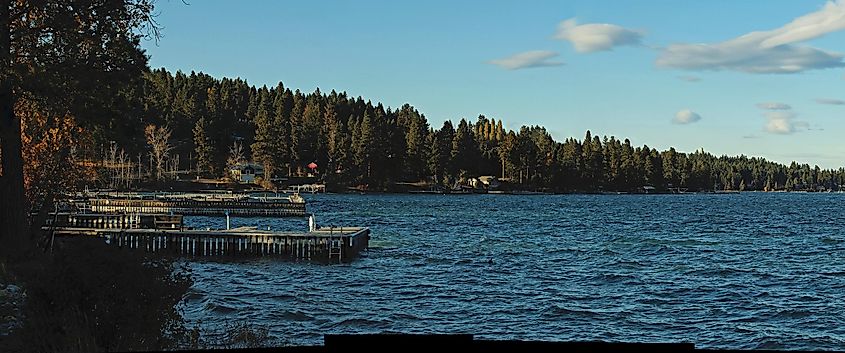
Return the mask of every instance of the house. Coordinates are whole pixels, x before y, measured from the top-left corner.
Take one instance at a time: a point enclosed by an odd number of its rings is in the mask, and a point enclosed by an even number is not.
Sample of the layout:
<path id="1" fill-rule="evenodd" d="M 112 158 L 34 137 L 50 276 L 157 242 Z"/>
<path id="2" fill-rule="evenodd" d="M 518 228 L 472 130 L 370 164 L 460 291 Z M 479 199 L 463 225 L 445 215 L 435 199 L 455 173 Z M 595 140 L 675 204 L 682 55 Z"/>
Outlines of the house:
<path id="1" fill-rule="evenodd" d="M 500 185 L 500 183 L 496 176 L 481 176 L 477 178 L 480 182 L 480 183 L 484 185 L 484 187 L 490 190 L 494 190 L 498 188 Z"/>
<path id="2" fill-rule="evenodd" d="M 253 163 L 243 163 L 230 167 L 229 172 L 229 176 L 235 181 L 239 183 L 245 184 L 254 183 L 256 177 L 263 177 L 264 173 L 263 166 Z"/>

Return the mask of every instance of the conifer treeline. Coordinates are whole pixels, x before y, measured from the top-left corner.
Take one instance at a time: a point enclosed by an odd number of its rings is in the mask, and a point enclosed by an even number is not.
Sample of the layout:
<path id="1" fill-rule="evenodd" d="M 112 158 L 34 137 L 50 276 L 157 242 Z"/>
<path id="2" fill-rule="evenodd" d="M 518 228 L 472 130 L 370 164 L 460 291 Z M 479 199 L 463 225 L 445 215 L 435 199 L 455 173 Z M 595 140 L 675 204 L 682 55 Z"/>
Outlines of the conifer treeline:
<path id="1" fill-rule="evenodd" d="M 181 156 L 182 168 L 192 168 L 208 176 L 223 176 L 230 147 L 236 140 L 244 146 L 246 157 L 265 166 L 265 174 L 279 177 L 304 174 L 309 163 L 316 163 L 324 182 L 346 185 L 368 184 L 372 187 L 385 187 L 397 181 L 433 180 L 443 185 L 451 185 L 457 180 L 484 175 L 504 176 L 524 188 L 558 191 L 628 191 L 647 185 L 662 189 L 680 187 L 696 190 L 760 190 L 836 188 L 845 182 L 845 169 L 827 170 L 796 163 L 787 166 L 760 158 L 715 156 L 705 152 L 681 153 L 672 149 L 661 151 L 644 146 L 632 146 L 628 139 L 593 136 L 588 130 L 583 140 L 569 138 L 562 142 L 555 141 L 542 126 L 524 126 L 518 131 L 505 130 L 501 121 L 480 116 L 474 121 L 460 120 L 455 127 L 450 120 L 434 129 L 424 116 L 407 103 L 396 110 L 333 91 L 327 94 L 318 90 L 308 94 L 282 86 L 281 82 L 275 87 L 255 87 L 240 79 L 217 79 L 202 73 L 176 74 L 160 69 L 147 73 L 143 92 L 144 118 L 141 122 L 168 126 L 172 131 L 174 153 Z M 123 141 L 126 146 L 144 148 L 139 141 Z"/>

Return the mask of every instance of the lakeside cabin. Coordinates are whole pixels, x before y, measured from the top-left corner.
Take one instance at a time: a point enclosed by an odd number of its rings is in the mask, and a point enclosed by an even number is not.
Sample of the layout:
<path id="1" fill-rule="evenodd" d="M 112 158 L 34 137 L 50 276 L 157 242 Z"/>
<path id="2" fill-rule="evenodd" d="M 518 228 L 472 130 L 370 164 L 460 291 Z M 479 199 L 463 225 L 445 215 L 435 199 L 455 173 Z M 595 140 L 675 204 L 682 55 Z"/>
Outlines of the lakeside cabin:
<path id="1" fill-rule="evenodd" d="M 489 190 L 494 190 L 498 189 L 501 185 L 499 181 L 496 176 L 479 176 L 477 179 L 483 187 Z"/>
<path id="2" fill-rule="evenodd" d="M 251 184 L 255 182 L 256 177 L 264 177 L 264 169 L 262 165 L 253 163 L 243 163 L 229 167 L 229 175 L 232 179 L 241 184 Z"/>

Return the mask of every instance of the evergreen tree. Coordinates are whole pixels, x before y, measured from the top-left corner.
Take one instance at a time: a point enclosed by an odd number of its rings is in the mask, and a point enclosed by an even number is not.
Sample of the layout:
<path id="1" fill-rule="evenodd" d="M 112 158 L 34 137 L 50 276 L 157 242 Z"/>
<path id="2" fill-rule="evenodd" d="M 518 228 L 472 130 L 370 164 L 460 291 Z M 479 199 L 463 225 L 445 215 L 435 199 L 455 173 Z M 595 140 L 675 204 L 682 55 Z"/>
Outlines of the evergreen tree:
<path id="1" fill-rule="evenodd" d="M 353 146 L 354 152 L 354 158 L 355 164 L 359 166 L 363 175 L 363 180 L 369 182 L 371 177 L 372 165 L 374 134 L 372 120 L 369 113 L 365 112 L 358 127 L 358 138 L 354 141 L 355 145 Z"/>
<path id="2" fill-rule="evenodd" d="M 405 133 L 406 158 L 405 171 L 410 178 L 418 179 L 422 177 L 426 174 L 426 157 L 428 154 L 425 148 L 429 127 L 425 117 L 421 115 L 415 110 L 406 104 L 398 113 L 400 123 L 404 121 L 407 126 L 407 130 Z"/>
<path id="3" fill-rule="evenodd" d="M 275 130 L 272 119 L 272 110 L 270 93 L 265 85 L 258 91 L 258 95 L 254 120 L 256 128 L 255 137 L 255 142 L 251 145 L 252 153 L 252 157 L 254 161 L 263 165 L 265 178 L 272 178 L 276 169 L 276 165 L 274 165 L 273 150 L 273 146 L 276 140 Z"/>
<path id="4" fill-rule="evenodd" d="M 272 133 L 271 142 L 269 146 L 270 158 L 278 173 L 282 170 L 289 175 L 290 173 L 290 163 L 291 157 L 290 142 L 291 126 L 289 116 L 289 107 L 291 100 L 290 91 L 285 89 L 280 81 L 275 90 L 275 96 L 273 102 L 273 121 L 269 129 Z"/>
<path id="5" fill-rule="evenodd" d="M 516 137 L 514 152 L 516 153 L 516 160 L 517 172 L 519 176 L 519 182 L 522 184 L 528 184 L 532 177 L 533 173 L 536 173 L 536 164 L 538 153 L 538 149 L 532 138 L 530 128 L 523 125 Z"/>
<path id="6" fill-rule="evenodd" d="M 502 167 L 502 178 L 509 178 L 515 168 L 515 164 L 514 164 L 516 152 L 515 153 L 516 145 L 516 136 L 512 131 L 502 138 L 498 148 L 498 154 Z"/>
<path id="7" fill-rule="evenodd" d="M 452 123 L 447 120 L 439 130 L 433 131 L 430 135 L 432 136 L 430 145 L 431 147 L 429 158 L 429 166 L 430 172 L 433 176 L 436 182 L 441 182 L 450 176 L 451 164 L 451 157 L 452 143 L 455 133 Z"/>
<path id="8" fill-rule="evenodd" d="M 451 164 L 452 166 L 451 173 L 456 176 L 477 176 L 477 166 L 480 155 L 469 124 L 464 118 L 460 122 L 452 140 L 451 157 Z"/>
<path id="9" fill-rule="evenodd" d="M 303 116 L 305 108 L 305 96 L 297 89 L 292 96 L 293 106 L 289 116 L 291 129 L 290 140 L 291 162 L 294 167 L 294 171 L 296 175 L 301 175 L 304 166 L 310 162 L 304 162 L 303 151 L 308 149 L 305 134 L 305 125 Z"/>
<path id="10" fill-rule="evenodd" d="M 213 157 L 216 152 L 212 140 L 209 136 L 208 129 L 208 122 L 204 116 L 197 121 L 193 130 L 195 149 L 195 153 L 197 160 L 197 172 L 206 176 L 213 176 L 217 174 L 216 172 L 217 166 L 214 162 L 214 158 Z"/>
<path id="11" fill-rule="evenodd" d="M 342 122 L 338 117 L 334 109 L 327 109 L 326 123 L 329 127 L 328 132 L 328 150 L 329 162 L 326 169 L 327 177 L 330 179 L 336 176 L 339 179 L 344 177 L 345 169 L 349 167 L 349 163 L 348 157 L 351 145 L 351 140 L 350 135 Z M 330 180 L 333 181 L 340 181 L 338 180 Z"/>

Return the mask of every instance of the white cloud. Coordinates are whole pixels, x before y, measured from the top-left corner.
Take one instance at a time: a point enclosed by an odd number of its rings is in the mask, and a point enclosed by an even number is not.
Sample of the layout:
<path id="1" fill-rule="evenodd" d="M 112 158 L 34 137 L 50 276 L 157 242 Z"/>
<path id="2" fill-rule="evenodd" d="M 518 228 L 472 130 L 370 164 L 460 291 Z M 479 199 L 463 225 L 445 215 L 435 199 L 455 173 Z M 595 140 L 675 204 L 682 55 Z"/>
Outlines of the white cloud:
<path id="1" fill-rule="evenodd" d="M 765 115 L 768 121 L 764 128 L 766 132 L 777 134 L 790 134 L 796 131 L 796 127 L 793 121 L 795 114 L 791 112 L 767 112 Z"/>
<path id="2" fill-rule="evenodd" d="M 769 111 L 763 114 L 767 118 L 767 122 L 763 130 L 770 133 L 784 135 L 807 130 L 811 130 L 809 123 L 802 121 L 795 121 L 796 114 L 790 110 L 783 110 L 781 111 Z"/>
<path id="3" fill-rule="evenodd" d="M 627 29 L 618 25 L 593 23 L 588 24 L 578 25 L 576 19 L 572 18 L 561 22 L 554 36 L 555 39 L 565 40 L 571 42 L 577 52 L 586 53 L 609 50 L 616 46 L 627 45 L 638 45 L 643 35 L 643 32 Z"/>
<path id="4" fill-rule="evenodd" d="M 681 75 L 683 76 L 678 76 L 678 79 L 689 82 L 696 82 L 701 81 L 701 78 L 696 76 L 688 75 Z"/>
<path id="5" fill-rule="evenodd" d="M 799 17 L 787 24 L 774 30 L 753 32 L 723 42 L 711 44 L 673 44 L 665 48 L 656 62 L 657 66 L 693 70 L 731 70 L 752 73 L 794 73 L 814 69 L 821 69 L 845 66 L 842 60 L 843 54 L 797 44 L 812 39 L 817 38 L 829 33 L 845 29 L 845 0 L 828 1 L 823 8 L 818 11 Z"/>
<path id="6" fill-rule="evenodd" d="M 774 47 L 792 43 L 801 42 L 820 37 L 832 32 L 839 31 L 845 29 L 845 0 L 828 1 L 821 10 L 797 18 L 788 24 L 771 32 L 771 36 L 760 44 L 765 47 Z"/>
<path id="7" fill-rule="evenodd" d="M 845 100 L 834 99 L 824 98 L 819 98 L 815 100 L 815 101 L 820 104 L 837 105 L 845 105 Z"/>
<path id="8" fill-rule="evenodd" d="M 696 122 L 702 119 L 699 114 L 687 109 L 680 111 L 676 113 L 674 118 L 672 120 L 673 123 L 678 124 L 688 124 Z"/>
<path id="9" fill-rule="evenodd" d="M 757 103 L 756 106 L 761 109 L 766 110 L 789 110 L 793 108 L 789 105 L 784 103 L 774 102 L 765 102 L 761 103 Z"/>
<path id="10" fill-rule="evenodd" d="M 488 63 L 510 70 L 514 70 L 526 68 L 558 66 L 565 64 L 559 61 L 549 61 L 548 59 L 558 56 L 558 53 L 551 51 L 536 50 L 515 54 L 506 58 L 491 60 Z"/>

